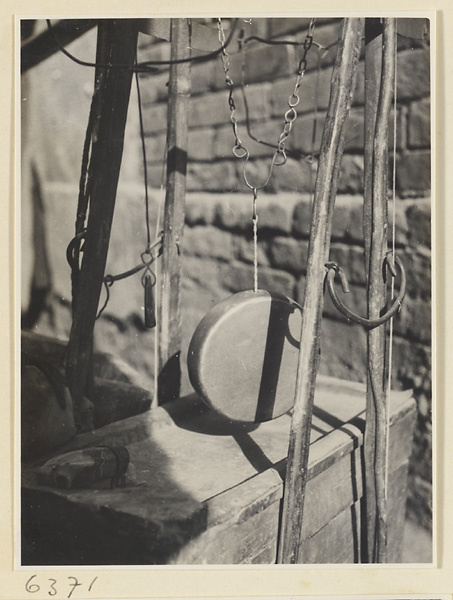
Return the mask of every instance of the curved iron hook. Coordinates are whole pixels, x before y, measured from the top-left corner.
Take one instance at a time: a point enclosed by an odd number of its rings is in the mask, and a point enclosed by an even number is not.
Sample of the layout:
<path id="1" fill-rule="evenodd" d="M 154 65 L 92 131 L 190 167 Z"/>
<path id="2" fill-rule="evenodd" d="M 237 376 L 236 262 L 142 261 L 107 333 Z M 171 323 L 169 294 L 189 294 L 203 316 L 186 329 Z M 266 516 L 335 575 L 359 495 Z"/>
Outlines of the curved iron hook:
<path id="1" fill-rule="evenodd" d="M 335 306 L 345 317 L 358 324 L 368 329 L 372 329 L 386 322 L 400 310 L 406 293 L 406 275 L 405 270 L 398 256 L 395 256 L 393 263 L 399 267 L 401 278 L 401 284 L 399 294 L 390 308 L 384 315 L 376 319 L 368 319 L 355 314 L 339 299 L 335 287 L 334 281 L 337 273 L 342 281 L 343 291 L 347 291 L 347 281 L 343 270 L 335 263 L 327 263 L 326 268 L 328 269 L 327 276 L 327 285 L 332 301 Z M 386 256 L 386 264 L 391 265 Z"/>
<path id="2" fill-rule="evenodd" d="M 86 235 L 86 229 L 83 229 L 80 233 L 76 234 L 72 240 L 69 243 L 66 250 L 66 258 L 69 265 L 71 269 L 75 268 L 75 258 L 74 254 L 77 246 L 81 240 L 85 239 Z M 82 252 L 82 249 L 78 250 Z"/>

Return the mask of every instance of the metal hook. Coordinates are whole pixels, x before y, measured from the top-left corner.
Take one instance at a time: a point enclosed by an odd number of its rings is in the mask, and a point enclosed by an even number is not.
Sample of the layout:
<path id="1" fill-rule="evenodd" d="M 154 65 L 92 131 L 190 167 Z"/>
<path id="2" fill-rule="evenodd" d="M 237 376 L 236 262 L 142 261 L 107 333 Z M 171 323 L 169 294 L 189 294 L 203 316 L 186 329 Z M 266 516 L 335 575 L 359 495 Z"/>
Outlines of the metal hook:
<path id="1" fill-rule="evenodd" d="M 66 254 L 66 258 L 69 265 L 71 269 L 75 268 L 75 252 L 80 241 L 85 239 L 87 231 L 84 228 L 80 233 L 76 234 L 73 238 L 69 243 L 67 247 Z M 83 247 L 78 249 L 79 252 L 83 251 Z"/>
<path id="2" fill-rule="evenodd" d="M 398 256 L 394 256 L 395 264 L 400 269 L 401 281 L 400 292 L 389 310 L 383 315 L 376 319 L 368 319 L 355 314 L 346 306 L 342 303 L 337 294 L 335 288 L 334 281 L 337 274 L 342 278 L 342 284 L 346 281 L 344 271 L 342 276 L 341 274 L 342 269 L 335 263 L 328 263 L 325 265 L 328 270 L 327 275 L 327 285 L 332 301 L 335 306 L 345 317 L 358 324 L 368 329 L 372 329 L 383 324 L 400 311 L 406 291 L 406 274 L 403 266 Z M 385 260 L 387 261 L 387 256 Z"/>

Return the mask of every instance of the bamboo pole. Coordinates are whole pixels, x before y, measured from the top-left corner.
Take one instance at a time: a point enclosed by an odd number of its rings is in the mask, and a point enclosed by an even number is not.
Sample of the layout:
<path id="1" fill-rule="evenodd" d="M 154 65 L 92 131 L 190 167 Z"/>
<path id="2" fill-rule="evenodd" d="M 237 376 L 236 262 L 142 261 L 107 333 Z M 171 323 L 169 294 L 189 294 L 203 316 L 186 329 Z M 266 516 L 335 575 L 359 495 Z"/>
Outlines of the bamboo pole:
<path id="1" fill-rule="evenodd" d="M 394 68 L 396 36 L 396 19 L 383 19 L 382 42 L 376 37 L 368 42 L 366 51 L 369 57 L 366 64 L 370 68 L 366 74 L 366 99 L 370 91 L 374 94 L 379 90 L 377 106 L 370 105 L 370 130 L 367 134 L 366 144 L 365 212 L 364 232 L 367 242 L 366 247 L 368 306 L 368 319 L 378 318 L 385 308 L 386 300 L 386 290 L 383 267 L 387 246 L 387 234 L 388 212 L 387 206 L 388 126 L 394 82 Z M 368 562 L 384 563 L 387 559 L 386 453 L 387 449 L 387 431 L 388 401 L 385 382 L 386 366 L 386 324 L 370 330 L 367 337 L 367 364 L 368 372 L 365 447 L 367 542 Z M 382 61 L 373 55 L 379 50 L 382 46 Z M 375 126 L 371 125 L 373 119 Z"/>
<path id="2" fill-rule="evenodd" d="M 96 126 L 97 135 L 92 148 L 92 182 L 89 214 L 82 262 L 73 311 L 73 318 L 66 359 L 66 372 L 68 384 L 74 404 L 75 415 L 80 429 L 90 428 L 89 407 L 84 396 L 87 381 L 89 377 L 94 327 L 102 285 L 108 249 L 123 149 L 124 136 L 132 77 L 132 72 L 127 69 L 104 69 L 99 80 L 99 97 L 100 107 L 99 120 Z M 134 65 L 137 40 L 137 33 L 134 21 L 126 19 L 101 20 L 99 24 L 97 62 L 104 64 Z"/>
<path id="3" fill-rule="evenodd" d="M 165 209 L 163 228 L 163 248 L 161 270 L 158 362 L 159 367 L 158 382 L 159 403 L 161 404 L 178 397 L 180 392 L 181 370 L 180 362 L 181 340 L 180 284 L 181 272 L 181 260 L 180 253 L 184 224 L 184 212 L 186 184 L 188 124 L 188 108 L 190 92 L 190 63 L 171 64 L 170 72 L 167 139 L 168 152 Z M 190 27 L 187 19 L 171 19 L 171 60 L 187 59 L 190 55 Z"/>
<path id="4" fill-rule="evenodd" d="M 305 494 L 314 393 L 320 345 L 320 330 L 323 305 L 323 286 L 325 274 L 325 263 L 328 258 L 333 211 L 344 144 L 345 126 L 351 105 L 360 50 L 363 25 L 361 18 L 346 18 L 344 22 L 342 34 L 332 75 L 330 101 L 323 132 L 311 223 L 305 295 L 304 299 L 300 348 L 295 400 L 290 435 L 278 563 L 302 563 L 301 539 L 304 499 Z"/>

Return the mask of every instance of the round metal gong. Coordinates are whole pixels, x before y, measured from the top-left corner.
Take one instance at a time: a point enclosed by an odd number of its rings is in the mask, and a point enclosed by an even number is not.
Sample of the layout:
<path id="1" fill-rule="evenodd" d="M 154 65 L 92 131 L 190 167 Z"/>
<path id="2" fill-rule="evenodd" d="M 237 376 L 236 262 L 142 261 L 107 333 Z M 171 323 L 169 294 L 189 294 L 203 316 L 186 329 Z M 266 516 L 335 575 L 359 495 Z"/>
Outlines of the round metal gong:
<path id="1" fill-rule="evenodd" d="M 191 382 L 196 392 L 211 408 L 233 420 L 252 422 L 262 422 L 282 415 L 292 407 L 294 399 L 302 315 L 300 305 L 282 295 L 260 290 L 258 292 L 248 291 L 237 293 L 214 307 L 200 322 L 193 335 L 188 352 L 188 369 Z"/>

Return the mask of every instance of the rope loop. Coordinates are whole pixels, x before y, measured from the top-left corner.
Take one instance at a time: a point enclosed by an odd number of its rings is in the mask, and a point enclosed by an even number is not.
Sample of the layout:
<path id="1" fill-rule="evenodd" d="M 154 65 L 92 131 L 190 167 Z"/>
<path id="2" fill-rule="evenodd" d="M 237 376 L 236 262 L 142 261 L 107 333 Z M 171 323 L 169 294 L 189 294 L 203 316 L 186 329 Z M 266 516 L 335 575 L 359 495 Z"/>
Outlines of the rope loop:
<path id="1" fill-rule="evenodd" d="M 271 179 L 275 162 L 275 158 L 278 153 L 275 153 L 272 161 L 268 175 L 265 181 L 260 185 L 253 185 L 249 182 L 246 171 L 249 158 L 249 153 L 250 152 L 246 151 L 245 159 L 243 167 L 243 179 L 245 183 L 249 189 L 258 191 L 264 189 L 267 185 Z"/>
<path id="2" fill-rule="evenodd" d="M 76 268 L 76 263 L 75 265 L 76 257 L 76 253 L 83 251 L 83 247 L 80 247 L 80 242 L 85 239 L 86 235 L 86 228 L 76 235 L 73 238 L 69 243 L 67 247 L 66 254 L 66 258 L 69 265 L 72 269 Z"/>
<path id="3" fill-rule="evenodd" d="M 290 107 L 286 112 L 284 116 L 285 120 L 285 124 L 287 123 L 291 123 L 291 124 L 295 121 L 297 117 L 297 113 L 294 107 Z"/>
<path id="4" fill-rule="evenodd" d="M 146 279 L 146 277 L 150 276 L 153 280 L 151 285 L 154 286 L 156 283 L 157 279 L 156 275 L 151 269 L 148 265 L 144 271 L 141 278 L 141 282 L 143 287 L 145 287 Z"/>
<path id="5" fill-rule="evenodd" d="M 249 157 L 249 153 L 247 149 L 242 145 L 242 143 L 239 138 L 237 138 L 236 143 L 232 150 L 233 154 L 236 158 L 243 159 L 244 157 L 246 161 L 247 161 Z"/>
<path id="6" fill-rule="evenodd" d="M 152 271 L 151 266 L 155 259 L 150 249 L 147 248 L 140 256 L 144 267 L 144 270 L 141 278 L 141 282 L 144 288 L 146 283 L 146 278 L 150 276 L 153 280 L 151 285 L 154 286 L 157 280 L 155 273 Z"/>
<path id="7" fill-rule="evenodd" d="M 278 166 L 283 166 L 287 161 L 287 157 L 286 152 L 284 148 L 284 141 L 283 141 L 279 143 L 278 148 L 275 154 L 274 153 L 273 165 Z"/>
<path id="8" fill-rule="evenodd" d="M 154 258 L 149 248 L 148 248 L 143 252 L 141 253 L 140 257 L 144 266 L 148 269 L 154 261 Z"/>
<path id="9" fill-rule="evenodd" d="M 288 103 L 289 107 L 292 109 L 298 105 L 300 101 L 300 99 L 299 95 L 295 92 L 294 91 L 290 97 L 289 96 Z"/>

